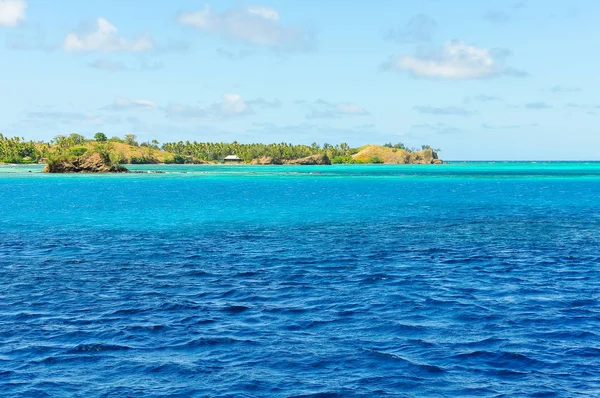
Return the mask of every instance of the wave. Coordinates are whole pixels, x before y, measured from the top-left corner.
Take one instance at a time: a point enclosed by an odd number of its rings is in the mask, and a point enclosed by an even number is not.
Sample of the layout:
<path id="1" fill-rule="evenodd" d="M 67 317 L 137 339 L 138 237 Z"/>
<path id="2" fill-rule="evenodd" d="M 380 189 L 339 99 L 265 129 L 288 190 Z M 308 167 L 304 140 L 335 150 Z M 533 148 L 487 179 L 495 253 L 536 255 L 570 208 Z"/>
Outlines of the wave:
<path id="1" fill-rule="evenodd" d="M 68 353 L 91 352 L 119 351 L 130 350 L 132 347 L 113 344 L 97 343 L 91 344 L 80 344 L 69 350 Z"/>

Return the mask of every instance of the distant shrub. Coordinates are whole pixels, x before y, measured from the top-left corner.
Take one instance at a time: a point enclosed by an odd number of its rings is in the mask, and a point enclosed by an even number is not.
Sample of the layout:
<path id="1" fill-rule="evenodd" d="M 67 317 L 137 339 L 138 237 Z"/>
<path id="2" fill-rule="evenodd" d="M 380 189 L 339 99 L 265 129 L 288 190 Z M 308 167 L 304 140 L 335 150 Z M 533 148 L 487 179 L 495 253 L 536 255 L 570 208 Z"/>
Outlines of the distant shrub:
<path id="1" fill-rule="evenodd" d="M 368 159 L 368 163 L 376 164 L 380 164 L 385 162 L 380 158 L 377 156 L 373 156 Z"/>
<path id="2" fill-rule="evenodd" d="M 353 159 L 351 155 L 344 155 L 340 156 L 336 156 L 331 158 L 331 163 L 334 164 L 352 164 L 356 163 L 355 159 Z"/>
<path id="3" fill-rule="evenodd" d="M 83 147 L 73 147 L 69 149 L 69 154 L 73 156 L 77 156 L 78 157 L 84 155 L 88 150 L 87 148 Z"/>
<path id="4" fill-rule="evenodd" d="M 177 154 L 176 154 L 171 158 L 169 158 L 165 159 L 165 163 L 168 164 L 185 164 L 187 160 L 185 156 Z"/>
<path id="5" fill-rule="evenodd" d="M 128 161 L 124 154 L 121 152 L 111 152 L 110 158 L 111 156 L 111 162 L 114 164 L 124 164 L 128 163 Z"/>
<path id="6" fill-rule="evenodd" d="M 123 142 L 131 146 L 139 146 L 138 142 L 136 141 L 137 137 L 136 135 L 132 134 L 126 134 L 124 137 Z"/>
<path id="7" fill-rule="evenodd" d="M 129 160 L 130 165 L 131 164 L 155 164 L 159 163 L 158 159 L 155 158 L 151 156 L 144 155 L 140 155 L 138 156 L 131 156 Z"/>
<path id="8" fill-rule="evenodd" d="M 100 142 L 104 142 L 108 140 L 107 136 L 103 133 L 101 132 L 99 132 L 94 135 L 94 140 Z"/>

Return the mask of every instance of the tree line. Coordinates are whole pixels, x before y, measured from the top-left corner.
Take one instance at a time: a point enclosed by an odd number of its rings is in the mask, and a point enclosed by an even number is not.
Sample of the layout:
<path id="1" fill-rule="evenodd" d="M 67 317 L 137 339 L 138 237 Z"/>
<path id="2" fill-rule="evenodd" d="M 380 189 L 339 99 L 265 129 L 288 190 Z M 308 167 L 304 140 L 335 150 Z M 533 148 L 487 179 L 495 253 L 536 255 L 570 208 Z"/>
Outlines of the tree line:
<path id="1" fill-rule="evenodd" d="M 352 148 L 346 143 L 334 145 L 326 143 L 321 146 L 316 143 L 309 145 L 296 145 L 289 143 L 280 143 L 264 144 L 258 143 L 246 144 L 242 144 L 235 141 L 231 143 L 219 142 L 214 143 L 210 142 L 182 141 L 177 142 L 167 143 L 162 144 L 162 150 L 184 157 L 196 158 L 208 162 L 218 161 L 229 155 L 234 154 L 241 158 L 246 162 L 262 158 L 270 158 L 276 161 L 285 161 L 297 159 L 318 154 L 325 154 L 332 158 L 351 155 L 357 152 Z"/>
<path id="2" fill-rule="evenodd" d="M 111 142 L 116 142 L 138 147 L 145 147 L 149 150 L 143 158 L 126 159 L 117 153 L 113 154 L 122 163 L 157 163 L 153 155 L 153 150 L 161 150 L 174 154 L 171 158 L 164 160 L 169 163 L 217 162 L 229 155 L 236 155 L 246 162 L 250 162 L 255 159 L 266 158 L 282 162 L 319 154 L 326 155 L 331 159 L 332 163 L 356 163 L 352 156 L 358 152 L 360 148 L 351 148 L 347 143 L 333 144 L 325 143 L 321 145 L 314 142 L 310 145 L 284 143 L 286 142 L 266 144 L 259 143 L 243 144 L 236 141 L 231 143 L 221 142 L 205 142 L 189 141 L 167 142 L 159 146 L 159 142 L 155 140 L 139 142 L 135 134 L 128 134 L 122 137 L 108 137 L 100 131 L 94 135 L 93 139 L 89 139 L 82 135 L 75 133 L 68 135 L 58 135 L 49 142 L 40 141 L 36 142 L 18 137 L 7 138 L 0 134 L 0 163 L 36 163 L 53 156 L 80 156 L 101 144 L 104 151 L 112 151 Z M 402 150 L 410 153 L 416 151 L 416 148 L 409 148 L 402 143 L 387 143 L 382 145 L 395 151 Z M 422 150 L 433 149 L 436 153 L 440 149 L 434 149 L 427 145 L 421 145 Z"/>

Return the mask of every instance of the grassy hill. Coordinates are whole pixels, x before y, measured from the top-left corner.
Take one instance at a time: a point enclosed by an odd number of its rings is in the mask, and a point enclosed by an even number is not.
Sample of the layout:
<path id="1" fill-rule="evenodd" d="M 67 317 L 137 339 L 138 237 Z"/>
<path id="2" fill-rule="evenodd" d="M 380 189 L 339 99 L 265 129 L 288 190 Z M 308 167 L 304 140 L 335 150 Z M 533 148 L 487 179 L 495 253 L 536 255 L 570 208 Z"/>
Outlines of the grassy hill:
<path id="1" fill-rule="evenodd" d="M 358 148 L 358 152 L 351 157 L 356 161 L 362 163 L 373 163 L 396 164 L 428 164 L 433 163 L 437 159 L 437 155 L 434 151 L 430 149 L 419 151 L 411 152 L 401 149 L 384 147 L 377 145 L 367 145 L 362 147 Z"/>
<path id="2" fill-rule="evenodd" d="M 131 160 L 140 159 L 145 159 L 152 158 L 156 159 L 156 163 L 164 163 L 174 158 L 174 154 L 157 149 L 149 147 L 141 146 L 134 146 L 123 143 L 113 142 L 113 151 L 122 154 L 124 158 L 130 161 L 127 163 L 131 163 Z"/>

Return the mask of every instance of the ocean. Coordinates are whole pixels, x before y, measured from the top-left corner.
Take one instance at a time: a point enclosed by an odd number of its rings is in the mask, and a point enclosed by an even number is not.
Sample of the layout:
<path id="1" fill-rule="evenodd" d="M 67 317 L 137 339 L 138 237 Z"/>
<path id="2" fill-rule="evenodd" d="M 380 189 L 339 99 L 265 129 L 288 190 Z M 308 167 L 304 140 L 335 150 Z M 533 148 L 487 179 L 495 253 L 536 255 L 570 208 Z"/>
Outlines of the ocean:
<path id="1" fill-rule="evenodd" d="M 507 396 L 553 397 L 600 396 L 600 163 L 494 162 L 453 163 L 448 165 L 246 166 L 169 165 L 131 166 L 141 173 L 116 175 L 45 175 L 39 166 L 0 166 L 0 396 L 6 397 L 309 397 L 398 396 L 402 397 Z"/>

